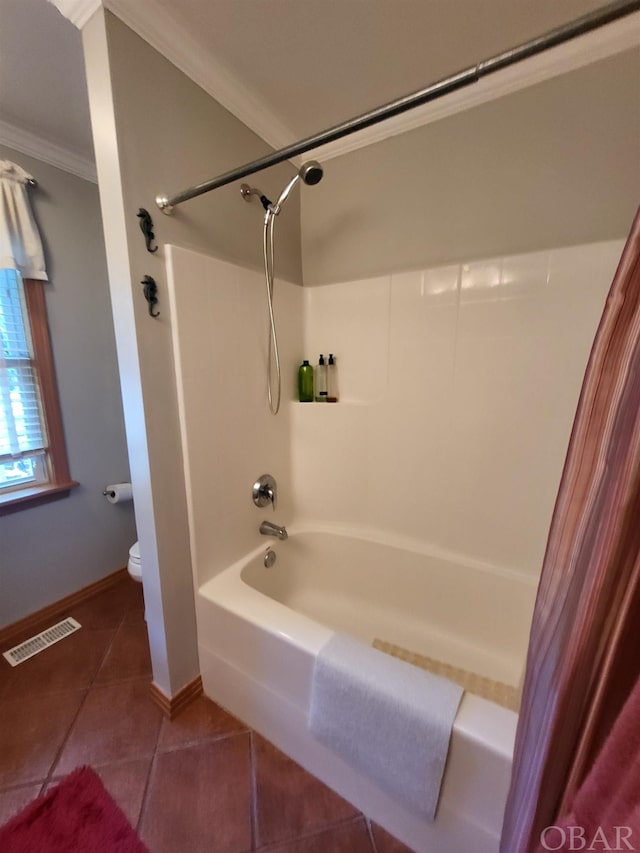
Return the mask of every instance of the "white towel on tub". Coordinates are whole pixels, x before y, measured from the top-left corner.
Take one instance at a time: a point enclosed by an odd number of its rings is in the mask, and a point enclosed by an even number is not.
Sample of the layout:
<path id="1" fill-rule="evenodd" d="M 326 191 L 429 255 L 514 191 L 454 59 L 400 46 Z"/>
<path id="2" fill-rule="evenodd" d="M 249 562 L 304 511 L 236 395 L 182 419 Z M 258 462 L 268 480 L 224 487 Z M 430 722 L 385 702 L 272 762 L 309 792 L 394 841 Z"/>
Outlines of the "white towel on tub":
<path id="1" fill-rule="evenodd" d="M 420 812 L 430 820 L 434 820 L 454 720 L 463 691 L 461 687 L 448 680 L 385 654 L 347 635 L 336 633 L 322 647 L 315 661 L 308 726 L 314 735 L 348 762 L 371 777 L 380 787 Z"/>

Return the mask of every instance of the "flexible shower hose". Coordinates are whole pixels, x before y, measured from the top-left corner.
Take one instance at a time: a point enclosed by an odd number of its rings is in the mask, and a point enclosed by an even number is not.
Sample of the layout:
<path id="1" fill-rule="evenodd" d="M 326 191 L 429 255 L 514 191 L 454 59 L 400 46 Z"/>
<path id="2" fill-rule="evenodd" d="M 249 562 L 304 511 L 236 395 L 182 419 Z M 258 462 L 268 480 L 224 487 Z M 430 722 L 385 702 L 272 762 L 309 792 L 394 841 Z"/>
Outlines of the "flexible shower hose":
<path id="1" fill-rule="evenodd" d="M 269 408 L 272 415 L 276 415 L 280 409 L 281 391 L 281 373 L 276 329 L 273 306 L 274 274 L 274 233 L 276 216 L 271 209 L 267 209 L 264 222 L 263 246 L 267 299 L 269 314 L 270 326 L 267 367 L 267 384 Z M 272 387 L 272 352 L 275 363 L 276 377 L 276 383 L 275 404 L 273 398 Z"/>

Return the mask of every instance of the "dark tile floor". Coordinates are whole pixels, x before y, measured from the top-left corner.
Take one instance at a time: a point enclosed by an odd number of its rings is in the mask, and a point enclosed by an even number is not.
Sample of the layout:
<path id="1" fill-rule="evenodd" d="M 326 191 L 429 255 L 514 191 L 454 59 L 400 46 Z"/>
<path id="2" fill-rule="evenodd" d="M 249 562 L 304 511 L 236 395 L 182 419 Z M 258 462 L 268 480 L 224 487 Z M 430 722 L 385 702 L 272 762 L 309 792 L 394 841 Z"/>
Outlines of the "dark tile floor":
<path id="1" fill-rule="evenodd" d="M 0 823 L 80 764 L 92 765 L 152 853 L 239 853 L 246 851 L 269 851 L 273 853 L 411 853 L 405 847 L 251 729 L 202 696 L 172 721 L 167 720 L 149 697 L 151 670 L 140 586 L 127 579 L 63 614 L 77 619 L 83 628 L 14 669 L 0 656 Z M 0 647 L 1 652 L 51 625 L 51 620 Z"/>

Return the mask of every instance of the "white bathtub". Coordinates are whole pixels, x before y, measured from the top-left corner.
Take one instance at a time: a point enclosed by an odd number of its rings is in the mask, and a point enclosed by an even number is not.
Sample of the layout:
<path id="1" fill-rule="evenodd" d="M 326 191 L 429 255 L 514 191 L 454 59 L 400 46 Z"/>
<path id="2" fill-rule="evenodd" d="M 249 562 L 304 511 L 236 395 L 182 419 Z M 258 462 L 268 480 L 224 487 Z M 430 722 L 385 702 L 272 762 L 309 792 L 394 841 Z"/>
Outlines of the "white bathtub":
<path id="1" fill-rule="evenodd" d="M 308 526 L 290 529 L 287 542 L 270 540 L 199 588 L 197 604 L 200 659 L 205 693 L 267 737 L 293 758 L 418 853 L 497 853 L 509 780 L 517 714 L 466 692 L 456 717 L 436 821 L 430 823 L 394 799 L 315 740 L 307 730 L 311 677 L 316 653 L 336 629 L 370 641 L 376 638 L 506 683 L 518 685 L 523 668 L 535 589 L 533 583 L 517 575 L 478 564 L 461 565 L 444 556 L 415 549 L 414 543 L 381 541 L 368 531 L 336 532 Z M 262 557 L 269 545 L 278 555 L 274 566 L 266 569 Z"/>

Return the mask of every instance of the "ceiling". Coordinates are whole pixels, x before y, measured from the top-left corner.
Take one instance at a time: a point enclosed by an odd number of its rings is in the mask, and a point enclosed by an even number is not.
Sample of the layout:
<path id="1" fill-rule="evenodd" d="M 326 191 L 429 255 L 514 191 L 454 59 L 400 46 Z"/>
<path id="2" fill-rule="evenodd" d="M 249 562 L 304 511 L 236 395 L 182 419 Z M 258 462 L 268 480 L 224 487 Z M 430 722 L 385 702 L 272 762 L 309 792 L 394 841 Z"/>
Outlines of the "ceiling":
<path id="1" fill-rule="evenodd" d="M 185 28 L 290 131 L 293 141 L 408 93 L 598 7 L 604 0 L 467 0 L 267 0 L 182 0 L 178 3 L 162 0 Z"/>
<path id="2" fill-rule="evenodd" d="M 266 125 L 278 129 L 267 142 L 283 145 L 365 111 L 497 53 L 604 4 L 604 0 L 410 0 L 172 0 L 107 0 L 106 4 L 127 21 L 129 11 L 139 22 L 141 14 L 159 13 L 171 44 L 179 46 L 181 42 L 210 60 L 214 79 L 223 80 L 255 107 L 256 123 L 249 108 L 242 111 L 242 119 L 260 133 Z M 91 156 L 91 138 L 80 32 L 46 0 L 0 0 L 0 123 L 12 124 L 85 156 Z"/>
<path id="3" fill-rule="evenodd" d="M 0 121 L 44 137 L 49 141 L 85 156 L 92 156 L 92 148 L 88 101 L 80 32 L 71 24 L 46 0 L 0 0 Z"/>

